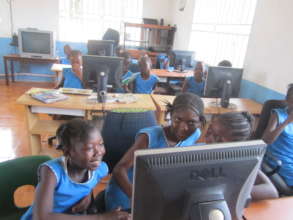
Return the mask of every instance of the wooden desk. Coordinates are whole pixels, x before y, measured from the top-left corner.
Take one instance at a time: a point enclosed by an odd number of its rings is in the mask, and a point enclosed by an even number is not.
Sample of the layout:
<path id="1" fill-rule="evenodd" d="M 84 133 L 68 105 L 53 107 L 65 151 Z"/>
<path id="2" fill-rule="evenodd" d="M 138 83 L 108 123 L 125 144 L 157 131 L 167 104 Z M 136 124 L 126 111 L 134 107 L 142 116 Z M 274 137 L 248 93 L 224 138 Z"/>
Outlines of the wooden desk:
<path id="1" fill-rule="evenodd" d="M 152 69 L 151 72 L 152 73 L 158 76 L 158 77 L 167 78 L 184 78 L 189 76 L 193 76 L 193 71 L 191 70 L 192 71 L 182 72 L 176 72 L 178 71 L 169 72 L 168 70 L 162 69 Z"/>
<path id="2" fill-rule="evenodd" d="M 288 198 L 284 198 L 272 200 L 266 200 L 258 202 L 253 203 L 245 210 L 244 214 L 247 219 L 248 220 L 293 220 L 293 213 L 292 209 L 293 201 L 293 197 L 286 197 Z"/>
<path id="3" fill-rule="evenodd" d="M 247 111 L 251 113 L 252 114 L 256 115 L 260 114 L 262 107 L 262 105 L 254 101 L 249 99 L 235 98 L 231 98 L 230 101 L 236 108 L 223 108 L 216 105 L 216 102 L 220 103 L 220 99 L 212 98 L 202 98 L 203 101 L 205 106 L 204 113 L 207 114 L 220 114 L 228 112 L 238 112 Z M 164 124 L 165 120 L 165 114 L 167 110 L 166 107 L 166 102 L 168 102 L 172 103 L 175 97 L 176 96 L 160 95 L 153 95 L 154 94 L 151 95 L 157 108 L 157 115 L 158 121 L 160 124 Z"/>
<path id="4" fill-rule="evenodd" d="M 41 58 L 37 58 L 21 57 L 20 55 L 16 54 L 12 54 L 4 56 L 3 55 L 3 60 L 4 64 L 5 72 L 6 85 L 9 85 L 9 74 L 8 65 L 8 61 L 10 61 L 10 71 L 12 79 L 12 82 L 15 82 L 14 69 L 14 62 L 29 63 L 58 63 L 59 61 L 59 59 L 55 58 L 50 59 L 46 58 L 46 59 Z"/>
<path id="5" fill-rule="evenodd" d="M 126 104 L 120 103 L 108 103 L 104 104 L 104 106 L 100 103 L 93 103 L 88 101 L 88 96 L 78 95 L 67 95 L 70 97 L 66 100 L 49 104 L 46 104 L 34 99 L 28 94 L 24 94 L 17 99 L 17 103 L 25 106 L 26 115 L 27 119 L 27 123 L 29 134 L 29 140 L 32 154 L 35 155 L 39 154 L 41 147 L 41 135 L 43 134 L 54 135 L 56 131 L 59 126 L 64 121 L 44 120 L 40 120 L 38 113 L 51 114 L 56 114 L 69 115 L 80 116 L 85 118 L 90 119 L 93 111 L 100 111 L 103 109 L 107 111 L 112 110 L 118 108 L 126 108 L 130 109 L 137 108 L 142 108 L 155 111 L 156 108 L 150 95 L 146 94 L 133 94 L 137 98 L 137 102 L 133 103 Z"/>

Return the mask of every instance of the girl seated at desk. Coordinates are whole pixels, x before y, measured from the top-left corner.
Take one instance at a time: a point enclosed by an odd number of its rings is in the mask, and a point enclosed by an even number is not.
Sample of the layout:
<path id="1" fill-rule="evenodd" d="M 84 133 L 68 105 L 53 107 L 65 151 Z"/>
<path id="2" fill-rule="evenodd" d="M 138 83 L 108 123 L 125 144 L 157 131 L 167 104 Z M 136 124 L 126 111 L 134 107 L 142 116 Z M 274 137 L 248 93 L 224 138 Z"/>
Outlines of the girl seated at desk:
<path id="1" fill-rule="evenodd" d="M 139 60 L 140 73 L 133 75 L 133 82 L 131 83 L 126 87 L 125 88 L 127 92 L 133 91 L 133 93 L 150 94 L 151 94 L 156 87 L 157 84 L 159 80 L 157 76 L 153 74 L 151 74 L 152 63 L 150 58 L 146 55 L 145 55 L 141 57 L 140 62 Z"/>
<path id="2" fill-rule="evenodd" d="M 134 154 L 135 151 L 139 149 L 173 147 L 184 147 L 193 145 L 197 142 L 201 135 L 201 129 L 205 123 L 205 118 L 203 114 L 204 106 L 203 101 L 196 95 L 189 93 L 182 93 L 176 97 L 173 103 L 168 105 L 168 107 L 171 117 L 171 124 L 165 127 L 157 126 L 141 129 L 136 136 L 136 141 L 113 170 L 113 175 L 111 180 L 105 191 L 106 210 L 114 210 L 118 207 L 122 207 L 122 209 L 129 209 L 131 205 L 130 200 L 132 193 L 132 185 Z"/>
<path id="3" fill-rule="evenodd" d="M 88 215 L 83 213 L 88 213 L 92 199 L 91 193 L 94 188 L 100 181 L 104 177 L 108 175 L 108 165 L 102 161 L 105 151 L 102 138 L 100 133 L 95 125 L 84 120 L 76 119 L 68 122 L 60 126 L 57 131 L 57 139 L 59 143 L 58 148 L 63 151 L 64 156 L 56 159 L 51 160 L 42 164 L 39 169 L 39 182 L 37 186 L 36 195 L 34 203 L 21 218 L 21 220 L 42 219 L 47 219 L 72 220 L 76 219 L 85 220 L 125 220 L 130 219 L 129 214 L 118 210 L 101 215 L 94 214 Z"/>
<path id="4" fill-rule="evenodd" d="M 199 61 L 199 62 L 196 63 L 194 70 L 194 76 L 188 77 L 185 80 L 183 84 L 182 92 L 190 92 L 195 94 L 201 97 L 203 96 L 205 84 L 204 75 L 204 68 L 203 63 Z"/>

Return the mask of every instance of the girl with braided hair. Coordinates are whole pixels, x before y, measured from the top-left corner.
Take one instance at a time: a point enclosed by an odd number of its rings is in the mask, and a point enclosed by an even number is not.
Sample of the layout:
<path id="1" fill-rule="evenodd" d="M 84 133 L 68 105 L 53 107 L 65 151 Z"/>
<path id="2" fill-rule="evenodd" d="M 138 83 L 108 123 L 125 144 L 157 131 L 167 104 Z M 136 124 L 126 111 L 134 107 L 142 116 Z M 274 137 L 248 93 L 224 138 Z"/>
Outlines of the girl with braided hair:
<path id="1" fill-rule="evenodd" d="M 253 126 L 254 118 L 247 112 L 232 112 L 228 113 L 222 114 L 213 117 L 210 125 L 207 131 L 206 136 L 206 144 L 213 143 L 233 142 L 249 140 L 253 130 Z M 267 199 L 278 198 L 278 193 L 276 189 L 267 176 L 263 172 L 259 171 L 256 180 L 255 184 L 252 190 L 251 195 L 253 200 L 260 200 Z"/>
<path id="2" fill-rule="evenodd" d="M 190 93 L 182 93 L 177 96 L 172 104 L 168 104 L 168 108 L 171 116 L 171 124 L 165 127 L 159 126 L 155 126 L 142 129 L 137 133 L 135 142 L 132 146 L 115 167 L 113 171 L 113 175 L 107 188 L 105 193 L 106 205 L 106 210 L 113 210 L 121 206 L 124 209 L 129 209 L 131 205 L 130 200 L 132 193 L 133 164 L 134 162 L 134 152 L 140 149 L 174 147 L 185 147 L 194 145 L 198 140 L 201 135 L 201 129 L 205 123 L 205 118 L 203 114 L 204 108 L 203 102 L 198 95 Z"/>
<path id="3" fill-rule="evenodd" d="M 37 186 L 36 195 L 34 203 L 22 217 L 21 220 L 40 219 L 45 219 L 72 220 L 76 219 L 85 220 L 117 220 L 125 220 L 129 219 L 129 214 L 118 210 L 108 213 L 100 215 L 85 215 L 84 212 L 87 211 L 92 201 L 91 192 L 100 180 L 108 174 L 108 167 L 102 160 L 105 151 L 102 137 L 95 125 L 87 121 L 79 119 L 74 119 L 60 126 L 57 131 L 57 141 L 59 142 L 58 149 L 63 151 L 64 156 L 59 158 L 48 161 L 41 165 L 39 169 L 39 182 Z"/>

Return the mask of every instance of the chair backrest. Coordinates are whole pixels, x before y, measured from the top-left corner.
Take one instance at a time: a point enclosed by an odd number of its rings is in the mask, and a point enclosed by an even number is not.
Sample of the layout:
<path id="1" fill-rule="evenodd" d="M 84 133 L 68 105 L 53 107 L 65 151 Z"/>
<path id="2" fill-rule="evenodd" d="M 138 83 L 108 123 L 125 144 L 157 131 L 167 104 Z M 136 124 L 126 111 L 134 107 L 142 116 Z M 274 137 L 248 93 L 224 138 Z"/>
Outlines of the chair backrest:
<path id="1" fill-rule="evenodd" d="M 254 133 L 253 138 L 254 139 L 261 139 L 263 135 L 263 133 L 266 128 L 267 127 L 270 116 L 272 109 L 277 108 L 285 108 L 287 105 L 285 100 L 269 100 L 264 103 L 259 119 L 259 122 L 257 127 Z"/>
<path id="2" fill-rule="evenodd" d="M 106 155 L 104 156 L 104 160 L 108 165 L 111 173 L 114 167 L 135 141 L 135 137 L 138 131 L 143 128 L 152 126 L 157 125 L 155 114 L 153 111 L 145 111 L 141 112 L 108 112 L 103 126 L 102 133 L 106 150 Z"/>
<path id="3" fill-rule="evenodd" d="M 11 160 L 0 163 L 0 176 L 1 174 L 0 183 L 0 218 L 10 213 L 18 212 L 20 209 L 14 205 L 14 191 L 19 187 L 25 185 L 32 185 L 36 186 L 38 182 L 37 172 L 39 165 L 51 159 L 49 156 L 27 156 L 29 157 L 24 157 Z"/>

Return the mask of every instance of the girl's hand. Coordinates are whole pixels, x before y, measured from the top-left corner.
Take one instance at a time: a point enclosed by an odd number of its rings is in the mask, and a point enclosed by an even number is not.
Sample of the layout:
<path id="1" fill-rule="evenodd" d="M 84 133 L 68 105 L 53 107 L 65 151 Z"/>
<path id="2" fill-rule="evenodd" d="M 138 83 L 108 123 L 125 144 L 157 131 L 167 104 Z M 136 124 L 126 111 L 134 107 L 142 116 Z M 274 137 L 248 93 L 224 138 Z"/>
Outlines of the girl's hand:
<path id="1" fill-rule="evenodd" d="M 289 123 L 288 124 L 293 122 L 293 112 L 291 112 L 288 116 L 287 120 L 285 120 Z"/>
<path id="2" fill-rule="evenodd" d="M 119 208 L 115 210 L 102 215 L 102 220 L 130 220 L 131 218 L 130 219 L 130 214 L 126 212 L 121 211 L 121 208 Z"/>
<path id="3" fill-rule="evenodd" d="M 80 201 L 72 207 L 71 211 L 73 212 L 71 213 L 78 213 L 86 211 L 89 207 L 91 203 L 91 194 L 89 194 L 89 195 L 85 197 Z"/>

